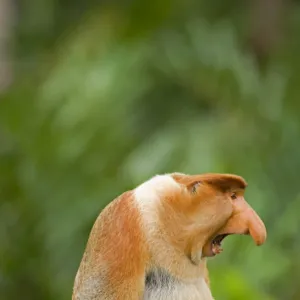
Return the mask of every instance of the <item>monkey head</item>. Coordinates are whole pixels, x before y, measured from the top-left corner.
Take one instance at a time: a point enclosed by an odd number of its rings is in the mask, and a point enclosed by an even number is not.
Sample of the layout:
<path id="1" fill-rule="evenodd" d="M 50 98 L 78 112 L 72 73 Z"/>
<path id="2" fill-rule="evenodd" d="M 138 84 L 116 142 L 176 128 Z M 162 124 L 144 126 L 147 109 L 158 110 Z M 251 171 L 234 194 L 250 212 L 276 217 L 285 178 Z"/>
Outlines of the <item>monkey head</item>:
<path id="1" fill-rule="evenodd" d="M 225 237 L 235 234 L 250 235 L 257 246 L 264 243 L 267 235 L 265 225 L 258 215 L 244 199 L 244 194 L 247 184 L 243 178 L 239 176 L 230 174 L 217 174 L 187 175 L 175 173 L 172 176 L 174 180 L 182 186 L 180 196 L 176 197 L 170 197 L 168 202 L 174 211 L 181 216 L 178 219 L 177 226 L 178 237 L 186 240 L 185 249 L 186 254 L 190 256 L 192 260 L 197 260 L 197 255 L 201 255 L 201 257 L 211 257 L 222 252 L 221 243 Z M 182 224 L 181 230 L 178 228 Z"/>

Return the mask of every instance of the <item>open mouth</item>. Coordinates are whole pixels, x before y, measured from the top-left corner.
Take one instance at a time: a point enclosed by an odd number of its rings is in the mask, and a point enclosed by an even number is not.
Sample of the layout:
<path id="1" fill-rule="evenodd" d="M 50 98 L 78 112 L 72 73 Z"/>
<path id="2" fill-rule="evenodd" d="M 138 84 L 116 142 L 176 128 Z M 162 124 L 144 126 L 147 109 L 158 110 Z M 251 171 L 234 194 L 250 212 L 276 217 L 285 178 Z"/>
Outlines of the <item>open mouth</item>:
<path id="1" fill-rule="evenodd" d="M 219 234 L 221 235 L 217 235 L 211 242 L 211 251 L 213 255 L 215 255 L 220 253 L 224 250 L 221 248 L 221 244 L 224 239 L 231 234 Z"/>

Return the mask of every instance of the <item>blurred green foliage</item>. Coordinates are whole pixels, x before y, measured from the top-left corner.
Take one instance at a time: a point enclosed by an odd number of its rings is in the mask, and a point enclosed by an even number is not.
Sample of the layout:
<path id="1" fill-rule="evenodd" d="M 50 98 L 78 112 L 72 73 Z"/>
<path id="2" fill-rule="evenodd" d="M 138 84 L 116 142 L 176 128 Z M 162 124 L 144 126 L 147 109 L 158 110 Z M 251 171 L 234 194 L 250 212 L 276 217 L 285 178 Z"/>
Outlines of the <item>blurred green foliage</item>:
<path id="1" fill-rule="evenodd" d="M 249 42 L 252 3 L 234 0 L 226 1 L 122 1 L 77 1 L 31 0 L 19 3 L 18 23 L 15 29 L 15 82 L 0 101 L 0 255 L 0 299 L 70 299 L 73 282 L 92 224 L 102 208 L 119 194 L 134 187 L 155 174 L 175 171 L 191 173 L 214 172 L 232 172 L 244 176 L 248 182 L 247 199 L 265 221 L 268 231 L 268 242 L 262 247 L 256 248 L 249 237 L 232 237 L 226 240 L 223 254 L 209 262 L 212 287 L 216 299 L 227 300 L 241 299 L 248 300 L 300 299 L 300 289 L 298 283 L 300 276 L 300 239 L 297 231 L 299 227 L 300 193 L 298 182 L 300 135 L 300 104 L 299 100 L 300 52 L 300 1 L 292 1 L 286 7 L 281 21 L 284 26 L 282 42 L 276 47 L 271 47 L 262 65 Z"/>

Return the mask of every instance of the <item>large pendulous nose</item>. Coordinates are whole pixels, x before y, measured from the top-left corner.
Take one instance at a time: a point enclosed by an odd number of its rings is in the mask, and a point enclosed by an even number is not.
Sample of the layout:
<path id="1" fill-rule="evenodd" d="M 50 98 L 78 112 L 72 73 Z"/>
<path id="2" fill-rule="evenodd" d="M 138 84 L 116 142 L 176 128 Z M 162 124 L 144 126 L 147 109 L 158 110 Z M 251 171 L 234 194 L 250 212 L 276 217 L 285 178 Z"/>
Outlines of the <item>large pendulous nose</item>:
<path id="1" fill-rule="evenodd" d="M 248 225 L 249 234 L 251 235 L 253 239 L 257 246 L 261 245 L 265 242 L 267 237 L 267 233 L 266 228 L 264 223 L 255 211 L 249 206 L 247 213 Z"/>
<path id="2" fill-rule="evenodd" d="M 233 212 L 232 216 L 224 227 L 222 232 L 229 234 L 250 234 L 254 241 L 257 246 L 262 245 L 266 241 L 267 235 L 265 224 L 251 206 L 242 198 L 236 200 L 233 205 Z"/>

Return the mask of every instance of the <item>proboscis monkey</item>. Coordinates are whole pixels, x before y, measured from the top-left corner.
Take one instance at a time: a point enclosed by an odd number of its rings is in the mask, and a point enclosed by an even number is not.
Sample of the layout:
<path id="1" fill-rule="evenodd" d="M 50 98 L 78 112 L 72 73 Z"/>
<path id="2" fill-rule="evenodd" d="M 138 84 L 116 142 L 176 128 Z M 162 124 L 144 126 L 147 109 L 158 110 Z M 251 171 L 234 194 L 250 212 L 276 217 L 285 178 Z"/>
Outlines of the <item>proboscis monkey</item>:
<path id="1" fill-rule="evenodd" d="M 213 300 L 209 285 L 208 272 L 206 266 L 206 258 L 211 257 L 221 252 L 221 242 L 227 236 L 233 234 L 250 234 L 257 246 L 264 243 L 267 235 L 265 225 L 256 213 L 244 199 L 244 192 L 247 185 L 242 177 L 229 174 L 215 174 L 187 175 L 179 173 L 174 173 L 163 175 L 158 175 L 145 182 L 133 190 L 125 192 L 109 204 L 100 214 L 92 228 L 85 252 L 75 279 L 72 300 Z"/>

